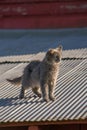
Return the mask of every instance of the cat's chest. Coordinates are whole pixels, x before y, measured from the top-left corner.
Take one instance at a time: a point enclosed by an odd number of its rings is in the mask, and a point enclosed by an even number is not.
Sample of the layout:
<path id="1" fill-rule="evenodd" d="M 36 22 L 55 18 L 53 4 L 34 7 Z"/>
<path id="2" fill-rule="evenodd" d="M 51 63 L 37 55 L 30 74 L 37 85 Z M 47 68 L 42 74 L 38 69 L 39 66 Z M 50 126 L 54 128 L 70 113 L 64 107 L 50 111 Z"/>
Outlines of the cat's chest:
<path id="1" fill-rule="evenodd" d="M 47 77 L 49 79 L 53 79 L 57 76 L 58 70 L 56 67 L 48 66 L 46 71 L 45 69 L 45 77 Z"/>
<path id="2" fill-rule="evenodd" d="M 57 76 L 57 72 L 58 73 L 56 69 L 55 70 L 51 68 L 49 68 L 49 70 L 47 74 L 47 76 L 49 79 L 53 79 Z"/>

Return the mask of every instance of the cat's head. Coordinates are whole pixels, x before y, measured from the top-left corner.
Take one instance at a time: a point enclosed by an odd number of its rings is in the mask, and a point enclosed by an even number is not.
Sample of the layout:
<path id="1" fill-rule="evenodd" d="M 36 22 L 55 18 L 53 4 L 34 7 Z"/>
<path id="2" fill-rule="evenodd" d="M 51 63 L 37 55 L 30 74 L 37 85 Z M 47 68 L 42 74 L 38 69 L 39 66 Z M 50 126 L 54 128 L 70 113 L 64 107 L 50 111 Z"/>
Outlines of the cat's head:
<path id="1" fill-rule="evenodd" d="M 62 48 L 64 48 L 60 45 L 59 44 L 58 48 L 54 49 L 49 49 L 46 54 L 46 61 L 51 64 L 54 63 L 59 63 L 61 61 L 62 53 Z"/>

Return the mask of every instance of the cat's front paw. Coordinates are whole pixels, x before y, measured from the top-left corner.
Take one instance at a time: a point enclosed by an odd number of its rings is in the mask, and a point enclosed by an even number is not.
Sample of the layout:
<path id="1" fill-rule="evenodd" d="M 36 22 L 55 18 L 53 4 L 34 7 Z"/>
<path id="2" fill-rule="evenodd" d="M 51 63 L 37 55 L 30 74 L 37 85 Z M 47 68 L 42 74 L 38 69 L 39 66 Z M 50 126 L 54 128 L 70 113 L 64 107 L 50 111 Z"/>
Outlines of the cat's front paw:
<path id="1" fill-rule="evenodd" d="M 49 102 L 49 99 L 48 98 L 44 98 L 43 101 L 48 102 Z"/>
<path id="2" fill-rule="evenodd" d="M 49 100 L 55 101 L 55 97 L 53 96 L 48 97 L 51 99 Z"/>
<path id="3" fill-rule="evenodd" d="M 38 96 L 40 99 L 42 97 L 41 93 L 39 93 Z"/>

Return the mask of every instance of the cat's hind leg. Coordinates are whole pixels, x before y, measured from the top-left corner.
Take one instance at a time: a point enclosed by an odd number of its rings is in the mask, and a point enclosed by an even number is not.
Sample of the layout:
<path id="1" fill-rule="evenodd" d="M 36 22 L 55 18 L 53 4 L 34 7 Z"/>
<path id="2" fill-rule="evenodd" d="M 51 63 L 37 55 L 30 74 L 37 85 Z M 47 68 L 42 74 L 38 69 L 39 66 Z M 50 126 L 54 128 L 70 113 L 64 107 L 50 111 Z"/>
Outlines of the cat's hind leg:
<path id="1" fill-rule="evenodd" d="M 36 86 L 32 88 L 33 93 L 37 95 L 37 96 L 41 98 L 41 93 L 39 87 L 36 87 Z"/>
<path id="2" fill-rule="evenodd" d="M 19 97 L 20 99 L 24 98 L 25 92 L 25 90 L 23 86 L 22 85 Z"/>

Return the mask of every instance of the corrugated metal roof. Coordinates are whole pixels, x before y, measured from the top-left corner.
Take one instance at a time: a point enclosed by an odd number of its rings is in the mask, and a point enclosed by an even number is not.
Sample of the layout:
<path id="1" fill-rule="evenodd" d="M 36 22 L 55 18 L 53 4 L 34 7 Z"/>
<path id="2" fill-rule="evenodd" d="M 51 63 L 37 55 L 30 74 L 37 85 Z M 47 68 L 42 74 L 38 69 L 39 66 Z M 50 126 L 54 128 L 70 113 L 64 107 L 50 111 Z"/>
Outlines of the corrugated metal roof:
<path id="1" fill-rule="evenodd" d="M 17 87 L 6 82 L 5 78 L 7 77 L 16 75 L 16 73 L 21 74 L 21 73 L 23 69 L 26 65 L 28 63 L 21 63 L 2 74 L 0 78 L 0 120 L 1 124 L 3 122 L 5 123 L 10 122 L 40 122 L 38 121 L 47 122 L 45 121 L 53 122 L 57 121 L 56 122 L 64 120 L 86 120 L 87 118 L 87 59 L 81 59 L 87 57 L 87 48 L 85 49 L 74 50 L 64 51 L 63 54 L 63 58 L 71 57 L 75 57 L 78 59 L 74 59 L 68 60 L 70 59 L 62 60 L 61 65 L 59 78 L 57 80 L 56 88 L 55 92 L 56 100 L 53 102 L 51 102 L 51 101 L 47 103 L 45 102 L 41 102 L 42 100 L 42 98 L 40 99 L 33 94 L 31 90 L 27 90 L 29 91 L 25 93 L 27 98 L 21 100 L 18 98 L 20 90 L 20 87 Z M 36 55 L 31 57 L 29 60 L 38 59 L 42 59 L 45 53 L 40 53 Z M 1 70 L 1 66 L 0 68 Z"/>

